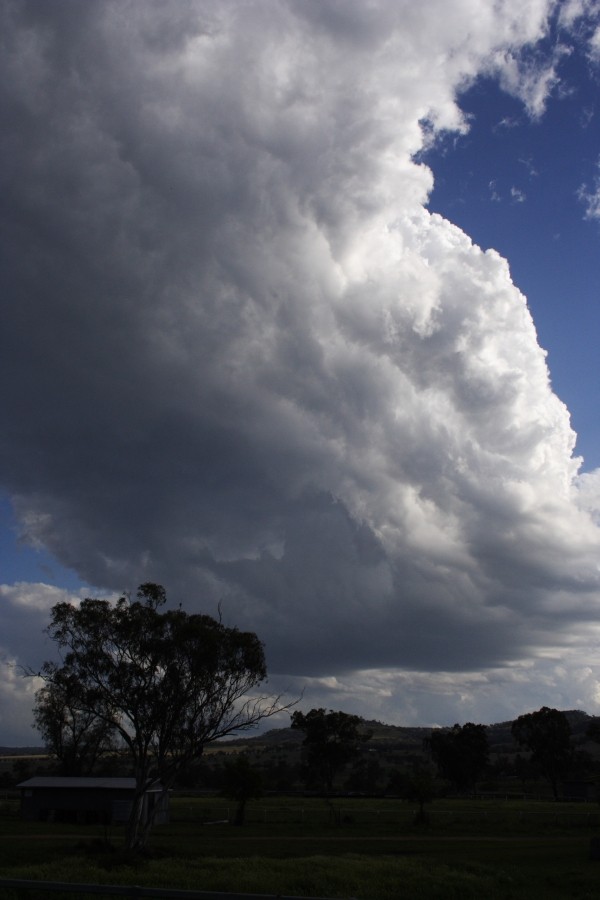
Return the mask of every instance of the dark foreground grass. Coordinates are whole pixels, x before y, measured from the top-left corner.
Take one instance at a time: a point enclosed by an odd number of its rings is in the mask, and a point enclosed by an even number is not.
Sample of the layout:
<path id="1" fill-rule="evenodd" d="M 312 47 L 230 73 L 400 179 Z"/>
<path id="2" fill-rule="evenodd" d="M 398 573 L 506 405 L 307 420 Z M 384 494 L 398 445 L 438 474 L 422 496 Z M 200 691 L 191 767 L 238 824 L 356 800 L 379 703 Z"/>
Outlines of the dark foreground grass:
<path id="1" fill-rule="evenodd" d="M 186 822 L 179 802 L 174 803 L 174 823 L 155 830 L 148 858 L 131 862 L 119 853 L 120 832 L 36 823 L 24 823 L 14 816 L 0 818 L 0 877 L 102 884 L 136 884 L 154 887 L 378 900 L 389 898 L 523 900 L 591 900 L 600 897 L 600 862 L 589 860 L 589 838 L 596 833 L 592 819 L 581 816 L 582 808 L 562 806 L 558 818 L 547 805 L 548 818 L 542 819 L 541 810 L 529 803 L 521 811 L 499 804 L 435 803 L 429 829 L 416 830 L 405 804 L 396 803 L 396 822 L 393 816 L 367 815 L 369 800 L 355 801 L 355 815 L 347 815 L 343 826 L 330 824 L 319 801 L 304 801 L 304 814 L 299 817 L 297 804 L 287 803 L 288 824 L 273 822 L 275 803 L 267 814 L 257 804 L 248 826 L 241 829 L 222 824 L 205 825 L 206 801 L 186 801 Z M 42 900 L 41 895 L 28 897 L 6 890 L 0 893 L 2 900 Z M 61 900 L 55 893 L 42 899 Z"/>

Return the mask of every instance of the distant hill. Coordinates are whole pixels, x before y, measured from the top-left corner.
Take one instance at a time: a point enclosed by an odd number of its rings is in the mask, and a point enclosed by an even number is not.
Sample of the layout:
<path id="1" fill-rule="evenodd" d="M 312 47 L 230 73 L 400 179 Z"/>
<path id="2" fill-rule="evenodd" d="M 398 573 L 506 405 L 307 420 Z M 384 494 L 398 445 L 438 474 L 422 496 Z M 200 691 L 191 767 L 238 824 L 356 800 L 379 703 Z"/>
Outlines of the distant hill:
<path id="1" fill-rule="evenodd" d="M 0 746 L 0 757 L 7 756 L 34 756 L 47 755 L 47 750 L 43 747 L 33 747 L 29 746 L 23 747 L 10 747 Z"/>
<path id="2" fill-rule="evenodd" d="M 362 720 L 363 730 L 372 732 L 368 747 L 374 749 L 396 750 L 401 753 L 422 749 L 424 738 L 428 737 L 434 729 L 426 726 L 402 726 L 385 724 L 376 720 Z M 289 727 L 269 730 L 263 734 L 219 742 L 219 745 L 236 746 L 248 746 L 254 749 L 292 748 L 301 744 L 304 736 L 301 731 Z M 491 753 L 499 754 L 515 752 L 515 745 L 511 731 L 513 720 L 486 725 Z M 564 710 L 576 742 L 584 741 L 587 729 L 594 717 L 581 710 Z"/>
<path id="3" fill-rule="evenodd" d="M 373 720 L 362 720 L 362 730 L 371 732 L 370 747 L 374 747 L 378 744 L 385 745 L 387 749 L 392 745 L 401 745 L 407 749 L 416 746 L 421 746 L 423 739 L 431 733 L 432 728 L 422 727 L 389 725 Z M 299 730 L 289 727 L 271 730 L 259 735 L 220 742 L 230 746 L 249 745 L 255 748 L 288 747 L 300 746 L 304 738 L 303 733 Z"/>

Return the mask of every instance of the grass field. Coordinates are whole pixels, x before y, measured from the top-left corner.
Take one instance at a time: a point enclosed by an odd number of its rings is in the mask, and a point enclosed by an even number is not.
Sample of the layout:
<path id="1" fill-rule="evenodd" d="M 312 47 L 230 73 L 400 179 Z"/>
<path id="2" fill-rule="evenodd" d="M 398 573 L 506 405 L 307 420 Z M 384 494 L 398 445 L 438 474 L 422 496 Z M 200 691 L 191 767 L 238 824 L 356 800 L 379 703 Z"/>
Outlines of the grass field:
<path id="1" fill-rule="evenodd" d="M 171 824 L 154 829 L 148 858 L 132 864 L 118 852 L 121 830 L 21 822 L 15 803 L 0 803 L 0 877 L 106 884 L 137 884 L 155 887 L 379 900 L 398 898 L 476 900 L 554 900 L 558 898 L 589 900 L 600 898 L 600 861 L 589 860 L 590 837 L 600 834 L 600 812 L 597 806 L 506 801 L 437 801 L 430 806 L 428 826 L 414 826 L 415 808 L 401 801 L 360 799 L 336 801 L 341 824 L 335 824 L 322 800 L 269 798 L 251 805 L 246 826 L 238 829 L 220 821 L 227 817 L 227 802 L 219 799 L 173 798 Z M 5 889 L 1 900 L 28 900 Z"/>

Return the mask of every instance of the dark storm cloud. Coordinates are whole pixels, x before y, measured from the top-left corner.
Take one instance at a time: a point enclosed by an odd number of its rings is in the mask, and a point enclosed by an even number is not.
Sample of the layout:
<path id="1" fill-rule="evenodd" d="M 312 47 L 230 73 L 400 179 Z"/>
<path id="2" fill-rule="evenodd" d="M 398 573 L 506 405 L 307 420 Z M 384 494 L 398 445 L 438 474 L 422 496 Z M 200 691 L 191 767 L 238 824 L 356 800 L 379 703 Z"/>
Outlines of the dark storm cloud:
<path id="1" fill-rule="evenodd" d="M 564 405 L 552 394 L 545 362 L 524 299 L 512 285 L 506 264 L 494 252 L 482 253 L 457 229 L 423 209 L 433 176 L 413 160 L 430 128 L 465 128 L 454 93 L 480 71 L 502 70 L 511 89 L 539 112 L 550 83 L 547 67 L 519 68 L 518 49 L 542 34 L 547 4 L 508 3 L 484 14 L 480 4 L 346 3 L 60 2 L 2 3 L 2 235 L 4 315 L 0 366 L 6 393 L 0 442 L 0 471 L 26 531 L 90 583 L 119 592 L 149 578 L 166 584 L 173 600 L 214 613 L 220 600 L 225 618 L 261 634 L 274 674 L 325 678 L 365 670 L 473 671 L 505 665 L 597 613 L 597 528 L 575 501 L 574 439 Z"/>

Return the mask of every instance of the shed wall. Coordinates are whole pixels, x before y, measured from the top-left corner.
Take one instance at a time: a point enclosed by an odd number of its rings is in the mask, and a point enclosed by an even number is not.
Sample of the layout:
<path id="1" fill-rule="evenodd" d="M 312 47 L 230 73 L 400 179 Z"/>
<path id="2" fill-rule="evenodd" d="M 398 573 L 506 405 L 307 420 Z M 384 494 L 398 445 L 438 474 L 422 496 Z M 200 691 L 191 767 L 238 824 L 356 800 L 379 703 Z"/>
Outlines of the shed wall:
<path id="1" fill-rule="evenodd" d="M 76 822 L 82 824 L 119 824 L 127 821 L 130 813 L 133 800 L 133 791 L 120 789 L 103 789 L 34 787 L 22 789 L 21 810 L 23 818 L 33 821 L 55 821 Z M 145 795 L 143 817 L 155 810 L 155 824 L 165 824 L 168 820 L 168 796 L 158 792 Z"/>

